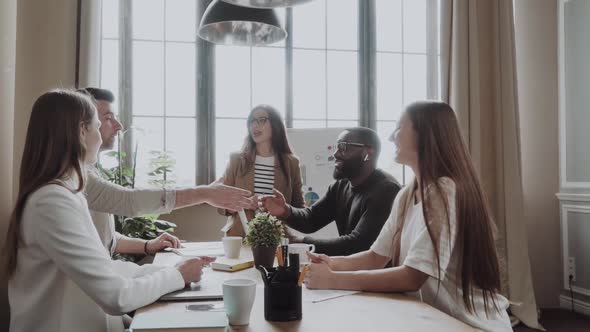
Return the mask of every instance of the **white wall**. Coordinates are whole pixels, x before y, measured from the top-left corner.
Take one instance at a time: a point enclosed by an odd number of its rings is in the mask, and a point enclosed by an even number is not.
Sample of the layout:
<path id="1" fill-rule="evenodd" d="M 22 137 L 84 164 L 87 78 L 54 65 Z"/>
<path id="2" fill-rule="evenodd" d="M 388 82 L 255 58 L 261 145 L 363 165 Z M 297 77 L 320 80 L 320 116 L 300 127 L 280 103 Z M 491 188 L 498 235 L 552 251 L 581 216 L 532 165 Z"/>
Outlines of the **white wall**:
<path id="1" fill-rule="evenodd" d="M 14 166 L 15 178 L 17 178 L 20 165 L 27 127 L 32 105 L 37 97 L 50 89 L 61 87 L 73 88 L 75 76 L 76 5 L 77 0 L 53 0 L 49 1 L 27 0 L 18 0 L 17 34 L 16 89 L 15 104 L 14 135 Z"/>
<path id="2" fill-rule="evenodd" d="M 558 154 L 558 94 L 557 41 L 557 0 L 515 0 L 515 6 L 518 89 L 519 97 L 525 213 L 531 266 L 537 302 L 540 307 L 555 307 L 559 305 L 559 293 L 561 286 L 561 254 L 558 199 L 554 195 L 559 191 Z"/>

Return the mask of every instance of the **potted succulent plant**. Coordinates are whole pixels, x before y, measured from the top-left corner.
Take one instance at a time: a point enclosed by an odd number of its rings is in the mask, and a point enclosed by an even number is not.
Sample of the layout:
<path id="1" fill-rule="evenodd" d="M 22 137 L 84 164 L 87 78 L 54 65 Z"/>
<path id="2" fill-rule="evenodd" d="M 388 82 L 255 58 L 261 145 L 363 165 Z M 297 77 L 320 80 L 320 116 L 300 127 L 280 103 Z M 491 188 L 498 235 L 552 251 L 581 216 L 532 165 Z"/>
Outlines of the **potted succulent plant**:
<path id="1" fill-rule="evenodd" d="M 252 220 L 248 223 L 249 227 L 248 233 L 246 234 L 245 241 L 247 245 L 251 246 L 255 265 L 258 266 L 272 267 L 274 262 L 275 251 L 281 240 L 284 235 L 283 225 L 277 218 L 267 213 L 258 212 Z"/>

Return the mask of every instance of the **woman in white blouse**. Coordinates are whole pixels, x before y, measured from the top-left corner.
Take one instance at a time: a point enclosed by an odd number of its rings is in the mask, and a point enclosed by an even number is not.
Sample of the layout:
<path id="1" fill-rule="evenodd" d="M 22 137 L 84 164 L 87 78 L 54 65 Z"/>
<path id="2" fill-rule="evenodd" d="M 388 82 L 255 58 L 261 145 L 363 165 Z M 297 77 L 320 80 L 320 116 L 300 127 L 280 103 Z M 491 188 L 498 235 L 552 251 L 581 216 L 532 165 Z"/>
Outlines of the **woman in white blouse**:
<path id="1" fill-rule="evenodd" d="M 376 241 L 369 250 L 354 255 L 338 257 L 310 254 L 313 263 L 305 281 L 309 288 L 347 289 L 380 292 L 409 292 L 442 311 L 478 329 L 486 331 L 512 331 L 507 313 L 508 301 L 500 293 L 500 269 L 494 242 L 495 226 L 481 185 L 460 132 L 455 113 L 447 104 L 439 102 L 418 102 L 408 106 L 391 138 L 396 146 L 396 161 L 410 167 L 415 175 L 414 181 L 403 189 L 396 198 L 389 218 Z M 391 262 L 392 267 L 385 267 Z"/>
<path id="2" fill-rule="evenodd" d="M 153 302 L 164 294 L 182 288 L 188 283 L 200 280 L 203 265 L 211 260 L 207 258 L 185 261 L 175 267 L 141 266 L 131 263 L 111 260 L 103 246 L 91 220 L 84 195 L 86 167 L 95 163 L 101 142 L 99 130 L 100 124 L 94 104 L 87 96 L 69 90 L 56 90 L 43 94 L 34 104 L 29 122 L 25 146 L 21 163 L 18 198 L 10 222 L 4 254 L 4 265 L 9 277 L 9 301 L 11 309 L 10 331 L 124 331 L 121 315 Z"/>

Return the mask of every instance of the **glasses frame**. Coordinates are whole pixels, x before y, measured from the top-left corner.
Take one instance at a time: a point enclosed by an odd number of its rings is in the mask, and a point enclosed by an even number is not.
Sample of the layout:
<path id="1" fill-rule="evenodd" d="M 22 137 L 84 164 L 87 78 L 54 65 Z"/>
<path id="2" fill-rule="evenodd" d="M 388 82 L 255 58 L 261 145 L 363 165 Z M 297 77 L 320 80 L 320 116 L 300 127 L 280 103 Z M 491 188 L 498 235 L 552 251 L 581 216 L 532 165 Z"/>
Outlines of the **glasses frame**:
<path id="1" fill-rule="evenodd" d="M 264 116 L 262 117 L 248 119 L 248 126 L 250 127 L 254 125 L 255 124 L 260 127 L 264 126 L 269 120 L 269 117 Z"/>
<path id="2" fill-rule="evenodd" d="M 361 147 L 370 147 L 370 146 L 366 144 L 349 142 L 344 141 L 340 141 L 335 143 L 335 153 L 339 151 L 343 153 L 346 153 L 348 150 L 348 145 L 352 146 Z M 343 144 L 345 148 L 341 149 L 339 148 L 339 144 L 340 145 Z"/>

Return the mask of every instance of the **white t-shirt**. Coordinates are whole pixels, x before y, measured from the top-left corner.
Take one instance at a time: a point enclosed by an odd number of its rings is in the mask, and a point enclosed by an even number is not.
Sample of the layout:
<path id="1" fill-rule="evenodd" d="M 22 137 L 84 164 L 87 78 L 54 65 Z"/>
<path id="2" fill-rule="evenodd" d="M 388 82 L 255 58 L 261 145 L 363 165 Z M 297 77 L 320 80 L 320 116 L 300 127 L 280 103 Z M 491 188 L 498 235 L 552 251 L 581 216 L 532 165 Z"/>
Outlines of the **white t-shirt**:
<path id="1" fill-rule="evenodd" d="M 255 194 L 260 195 L 273 195 L 275 167 L 274 169 L 275 160 L 275 156 L 264 157 L 257 155 L 255 160 L 254 189 Z"/>
<path id="2" fill-rule="evenodd" d="M 474 289 L 475 314 L 469 313 L 463 302 L 461 283 L 457 280 L 458 262 L 458 252 L 455 245 L 457 223 L 456 219 L 455 196 L 455 183 L 450 179 L 445 177 L 439 180 L 443 190 L 447 194 L 450 231 L 446 221 L 441 222 L 439 253 L 440 257 L 440 274 L 438 268 L 433 245 L 426 227 L 421 202 L 413 205 L 407 210 L 401 238 L 399 262 L 404 265 L 426 273 L 429 277 L 418 292 L 410 294 L 417 297 L 436 308 L 468 324 L 484 331 L 512 331 L 510 321 L 506 311 L 509 305 L 508 300 L 501 295 L 497 294 L 497 302 L 500 313 L 496 311 L 492 303 L 488 303 L 488 314 L 487 318 L 481 289 Z M 401 199 L 410 188 L 406 187 L 397 195 L 389 218 L 371 249 L 375 253 L 387 257 L 392 257 L 393 236 L 397 225 L 397 217 Z M 440 211 L 440 216 L 433 217 L 444 217 L 444 211 Z"/>

